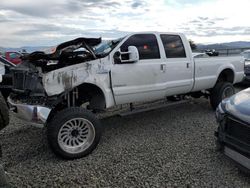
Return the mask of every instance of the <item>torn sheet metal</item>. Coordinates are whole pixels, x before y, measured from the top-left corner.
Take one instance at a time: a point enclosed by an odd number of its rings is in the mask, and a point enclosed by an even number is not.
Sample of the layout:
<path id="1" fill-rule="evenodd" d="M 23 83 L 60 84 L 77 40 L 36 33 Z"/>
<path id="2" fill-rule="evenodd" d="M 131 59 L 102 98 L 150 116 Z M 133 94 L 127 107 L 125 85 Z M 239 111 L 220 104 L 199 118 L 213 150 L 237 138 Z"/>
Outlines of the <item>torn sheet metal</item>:
<path id="1" fill-rule="evenodd" d="M 70 90 L 77 86 L 81 85 L 83 83 L 88 79 L 88 80 L 92 80 L 92 82 L 96 82 L 95 81 L 94 75 L 98 74 L 102 69 L 101 61 L 100 59 L 98 60 L 94 60 L 87 63 L 83 63 L 66 67 L 52 71 L 43 75 L 43 84 L 46 92 L 48 96 L 51 96 L 59 94 L 65 91 Z"/>

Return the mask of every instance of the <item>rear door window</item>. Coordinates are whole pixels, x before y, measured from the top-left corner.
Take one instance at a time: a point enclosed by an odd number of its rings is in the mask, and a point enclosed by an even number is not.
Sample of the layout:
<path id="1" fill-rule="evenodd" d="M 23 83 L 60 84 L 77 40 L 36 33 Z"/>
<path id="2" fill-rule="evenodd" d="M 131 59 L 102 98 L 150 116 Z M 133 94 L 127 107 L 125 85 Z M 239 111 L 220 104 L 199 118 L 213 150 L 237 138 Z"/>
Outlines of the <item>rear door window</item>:
<path id="1" fill-rule="evenodd" d="M 182 41 L 180 37 L 181 36 L 175 35 L 161 34 L 160 36 L 163 43 L 164 48 L 166 55 L 167 58 L 186 58 L 186 54 L 184 46 Z"/>

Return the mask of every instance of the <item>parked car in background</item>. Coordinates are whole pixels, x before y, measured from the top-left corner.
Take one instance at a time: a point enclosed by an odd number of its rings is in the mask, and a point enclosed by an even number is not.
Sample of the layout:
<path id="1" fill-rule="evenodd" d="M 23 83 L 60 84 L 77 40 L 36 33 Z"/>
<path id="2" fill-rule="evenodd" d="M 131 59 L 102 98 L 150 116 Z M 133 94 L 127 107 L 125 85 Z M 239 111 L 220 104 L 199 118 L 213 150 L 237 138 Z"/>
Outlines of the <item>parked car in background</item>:
<path id="1" fill-rule="evenodd" d="M 245 60 L 245 70 L 244 68 L 245 73 L 246 77 L 245 75 L 244 83 L 248 84 L 249 82 L 250 84 L 250 50 L 247 50 L 243 52 L 242 51 L 241 56 L 242 54 Z"/>
<path id="2" fill-rule="evenodd" d="M 194 59 L 195 58 L 206 58 L 211 57 L 205 53 L 194 52 L 192 54 Z"/>
<path id="3" fill-rule="evenodd" d="M 214 49 L 211 50 L 209 49 L 204 51 L 206 52 L 205 53 L 210 56 L 219 56 L 219 52 Z"/>
<path id="4" fill-rule="evenodd" d="M 243 54 L 244 59 L 250 61 L 250 50 L 247 50 L 241 53 L 242 56 Z"/>
<path id="5" fill-rule="evenodd" d="M 217 146 L 219 150 L 223 152 L 229 157 L 240 164 L 245 169 L 250 172 L 250 87 L 221 102 L 216 111 L 216 119 L 219 124 L 218 129 L 215 133 L 217 140 Z"/>
<path id="6" fill-rule="evenodd" d="M 2 56 L 9 61 L 16 65 L 17 65 L 21 63 L 22 63 L 22 62 L 21 58 L 22 54 L 18 52 L 4 52 Z"/>

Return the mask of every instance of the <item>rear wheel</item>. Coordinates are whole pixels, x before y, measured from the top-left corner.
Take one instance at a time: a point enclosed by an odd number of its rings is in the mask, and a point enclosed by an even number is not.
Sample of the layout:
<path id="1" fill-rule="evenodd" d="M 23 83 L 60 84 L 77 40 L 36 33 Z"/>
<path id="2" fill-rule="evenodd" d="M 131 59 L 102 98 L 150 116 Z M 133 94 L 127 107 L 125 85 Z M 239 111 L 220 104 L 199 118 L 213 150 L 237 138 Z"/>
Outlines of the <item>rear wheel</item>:
<path id="1" fill-rule="evenodd" d="M 71 107 L 73 108 L 68 108 L 57 113 L 48 124 L 47 132 L 49 144 L 55 154 L 61 157 L 68 159 L 74 159 L 83 157 L 91 153 L 96 147 L 99 142 L 101 136 L 102 130 L 101 124 L 97 118 L 93 114 L 86 110 L 82 108 L 78 107 Z"/>
<path id="2" fill-rule="evenodd" d="M 235 90 L 233 84 L 232 84 L 228 82 L 220 82 L 215 85 L 215 86 L 212 90 L 210 96 L 210 103 L 213 109 L 215 110 L 219 104 L 222 100 L 231 96 L 234 94 L 235 94 Z"/>

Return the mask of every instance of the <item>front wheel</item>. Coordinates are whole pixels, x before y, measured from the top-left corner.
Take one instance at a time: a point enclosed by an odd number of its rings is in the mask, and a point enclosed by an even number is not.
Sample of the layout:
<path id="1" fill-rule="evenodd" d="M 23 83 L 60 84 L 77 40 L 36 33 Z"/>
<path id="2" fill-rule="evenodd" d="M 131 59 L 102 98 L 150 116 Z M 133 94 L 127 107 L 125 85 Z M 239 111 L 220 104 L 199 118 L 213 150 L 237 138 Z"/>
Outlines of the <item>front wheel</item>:
<path id="1" fill-rule="evenodd" d="M 91 153 L 95 149 L 99 142 L 101 135 L 102 131 L 102 127 L 98 119 L 90 112 L 82 108 L 78 107 L 72 107 L 61 111 L 56 114 L 48 124 L 47 131 L 48 141 L 54 153 L 59 156 L 66 159 L 74 159 L 83 157 Z"/>
<path id="2" fill-rule="evenodd" d="M 234 94 L 235 94 L 235 90 L 233 84 L 228 82 L 220 82 L 215 85 L 215 86 L 212 90 L 210 96 L 210 103 L 213 109 L 215 110 L 219 104 L 222 100 L 231 96 Z"/>

